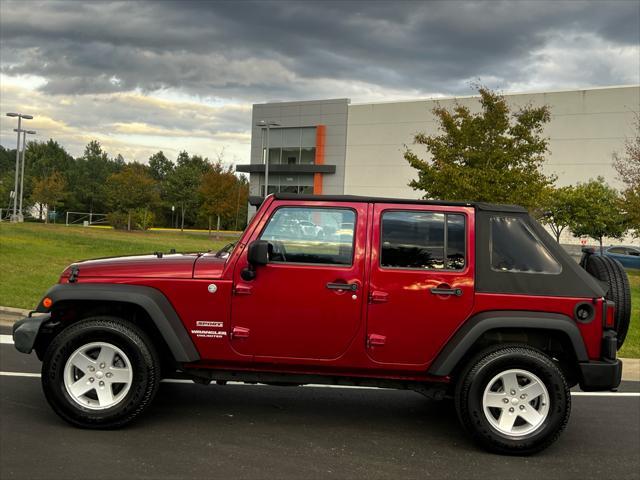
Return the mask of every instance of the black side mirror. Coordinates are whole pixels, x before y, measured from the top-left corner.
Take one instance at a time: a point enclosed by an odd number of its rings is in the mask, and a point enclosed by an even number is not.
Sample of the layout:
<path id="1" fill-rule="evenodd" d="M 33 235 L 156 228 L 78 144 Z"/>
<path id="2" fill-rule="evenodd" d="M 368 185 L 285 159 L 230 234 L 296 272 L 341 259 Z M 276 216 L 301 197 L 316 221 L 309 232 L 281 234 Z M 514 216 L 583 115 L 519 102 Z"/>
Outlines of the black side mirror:
<path id="1" fill-rule="evenodd" d="M 248 259 L 249 265 L 241 271 L 241 278 L 246 281 L 251 281 L 255 279 L 256 275 L 256 266 L 262 266 L 267 264 L 269 260 L 269 253 L 270 245 L 268 241 L 261 240 L 257 240 L 250 243 L 248 247 Z"/>
<path id="2" fill-rule="evenodd" d="M 269 242 L 264 240 L 257 240 L 250 243 L 248 247 L 248 260 L 251 265 L 256 266 L 261 266 L 266 265 L 269 261 Z"/>

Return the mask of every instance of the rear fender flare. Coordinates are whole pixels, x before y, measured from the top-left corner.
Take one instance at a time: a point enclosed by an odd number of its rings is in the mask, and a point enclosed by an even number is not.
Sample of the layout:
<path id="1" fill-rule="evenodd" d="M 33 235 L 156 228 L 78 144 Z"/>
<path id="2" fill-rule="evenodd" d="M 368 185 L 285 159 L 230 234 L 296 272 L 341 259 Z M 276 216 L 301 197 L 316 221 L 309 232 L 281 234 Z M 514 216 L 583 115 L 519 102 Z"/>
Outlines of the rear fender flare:
<path id="1" fill-rule="evenodd" d="M 470 318 L 452 337 L 438 355 L 427 371 L 432 376 L 445 376 L 450 375 L 458 364 L 481 336 L 490 330 L 505 329 L 520 329 L 558 331 L 566 335 L 571 343 L 578 362 L 587 362 L 589 358 L 579 328 L 572 319 L 565 315 L 553 313 L 517 311 L 491 311 L 479 313 Z"/>
<path id="2" fill-rule="evenodd" d="M 75 283 L 73 284 L 57 284 L 46 293 L 44 298 L 51 298 L 54 308 L 57 302 L 68 301 L 122 302 L 136 305 L 145 310 L 165 341 L 176 361 L 184 363 L 198 361 L 200 356 L 187 330 L 172 305 L 162 292 L 152 287 L 133 285 L 107 284 L 89 284 Z M 45 308 L 41 300 L 35 312 L 49 313 L 51 309 Z"/>

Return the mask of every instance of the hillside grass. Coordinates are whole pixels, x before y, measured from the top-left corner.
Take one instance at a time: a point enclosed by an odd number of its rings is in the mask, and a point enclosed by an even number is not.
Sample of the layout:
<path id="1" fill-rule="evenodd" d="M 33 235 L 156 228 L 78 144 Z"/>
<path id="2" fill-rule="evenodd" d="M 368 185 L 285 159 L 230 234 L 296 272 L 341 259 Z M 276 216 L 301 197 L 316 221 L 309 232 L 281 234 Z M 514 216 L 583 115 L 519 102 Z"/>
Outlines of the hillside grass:
<path id="1" fill-rule="evenodd" d="M 151 253 L 158 251 L 168 252 L 173 248 L 178 252 L 204 252 L 218 249 L 234 239 L 215 240 L 202 233 L 158 232 L 127 232 L 101 228 L 69 227 L 62 225 L 49 225 L 29 223 L 12 224 L 3 221 L 0 225 L 0 305 L 29 309 L 35 308 L 36 304 L 51 285 L 55 284 L 64 268 L 75 261 L 103 257 Z"/>
<path id="2" fill-rule="evenodd" d="M 0 305 L 29 309 L 34 307 L 49 287 L 54 284 L 65 267 L 77 260 L 113 256 L 152 253 L 156 251 L 168 252 L 172 247 L 178 252 L 189 252 L 217 250 L 232 239 L 215 240 L 202 233 L 181 232 L 125 232 L 101 228 L 68 227 L 61 225 L 25 224 L 12 224 L 1 222 L 0 227 Z M 632 292 L 632 318 L 628 336 L 619 354 L 624 357 L 640 358 L 640 270 L 628 270 Z"/>

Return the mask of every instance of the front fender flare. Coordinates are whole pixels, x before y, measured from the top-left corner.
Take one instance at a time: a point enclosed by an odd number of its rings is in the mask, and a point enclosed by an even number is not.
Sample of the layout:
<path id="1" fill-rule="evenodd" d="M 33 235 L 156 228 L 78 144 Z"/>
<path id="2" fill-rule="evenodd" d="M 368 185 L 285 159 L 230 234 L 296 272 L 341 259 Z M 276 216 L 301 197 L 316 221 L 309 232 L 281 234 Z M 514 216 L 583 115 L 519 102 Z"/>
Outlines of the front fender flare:
<path id="1" fill-rule="evenodd" d="M 491 311 L 480 313 L 469 319 L 453 336 L 441 351 L 428 369 L 428 374 L 436 376 L 449 376 L 459 362 L 481 336 L 490 330 L 503 329 L 519 329 L 559 331 L 567 336 L 572 345 L 578 362 L 587 362 L 589 358 L 579 329 L 573 320 L 565 315 L 553 313 L 518 311 Z"/>
<path id="2" fill-rule="evenodd" d="M 58 284 L 54 286 L 46 293 L 44 298 L 51 298 L 54 307 L 60 301 L 70 301 L 121 302 L 134 304 L 145 310 L 157 328 L 177 362 L 194 362 L 199 360 L 200 356 L 191 338 L 172 305 L 162 292 L 152 287 L 133 285 L 109 284 L 90 284 L 75 283 L 71 284 Z M 46 308 L 41 301 L 35 311 L 42 313 L 49 313 L 50 309 Z"/>

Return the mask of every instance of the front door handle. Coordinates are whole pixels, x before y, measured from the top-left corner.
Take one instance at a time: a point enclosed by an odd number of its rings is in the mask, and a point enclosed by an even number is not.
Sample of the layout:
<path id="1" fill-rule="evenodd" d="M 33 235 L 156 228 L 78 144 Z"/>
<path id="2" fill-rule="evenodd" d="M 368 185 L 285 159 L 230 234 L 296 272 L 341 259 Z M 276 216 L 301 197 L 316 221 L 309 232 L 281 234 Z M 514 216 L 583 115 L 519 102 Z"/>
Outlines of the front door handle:
<path id="1" fill-rule="evenodd" d="M 432 294 L 436 295 L 453 296 L 458 296 L 456 297 L 462 296 L 463 292 L 462 289 L 458 288 L 447 288 L 438 287 L 430 289 L 430 290 Z"/>
<path id="2" fill-rule="evenodd" d="M 357 291 L 358 287 L 359 286 L 355 283 L 338 283 L 330 282 L 326 284 L 326 288 L 332 290 L 340 290 Z"/>

